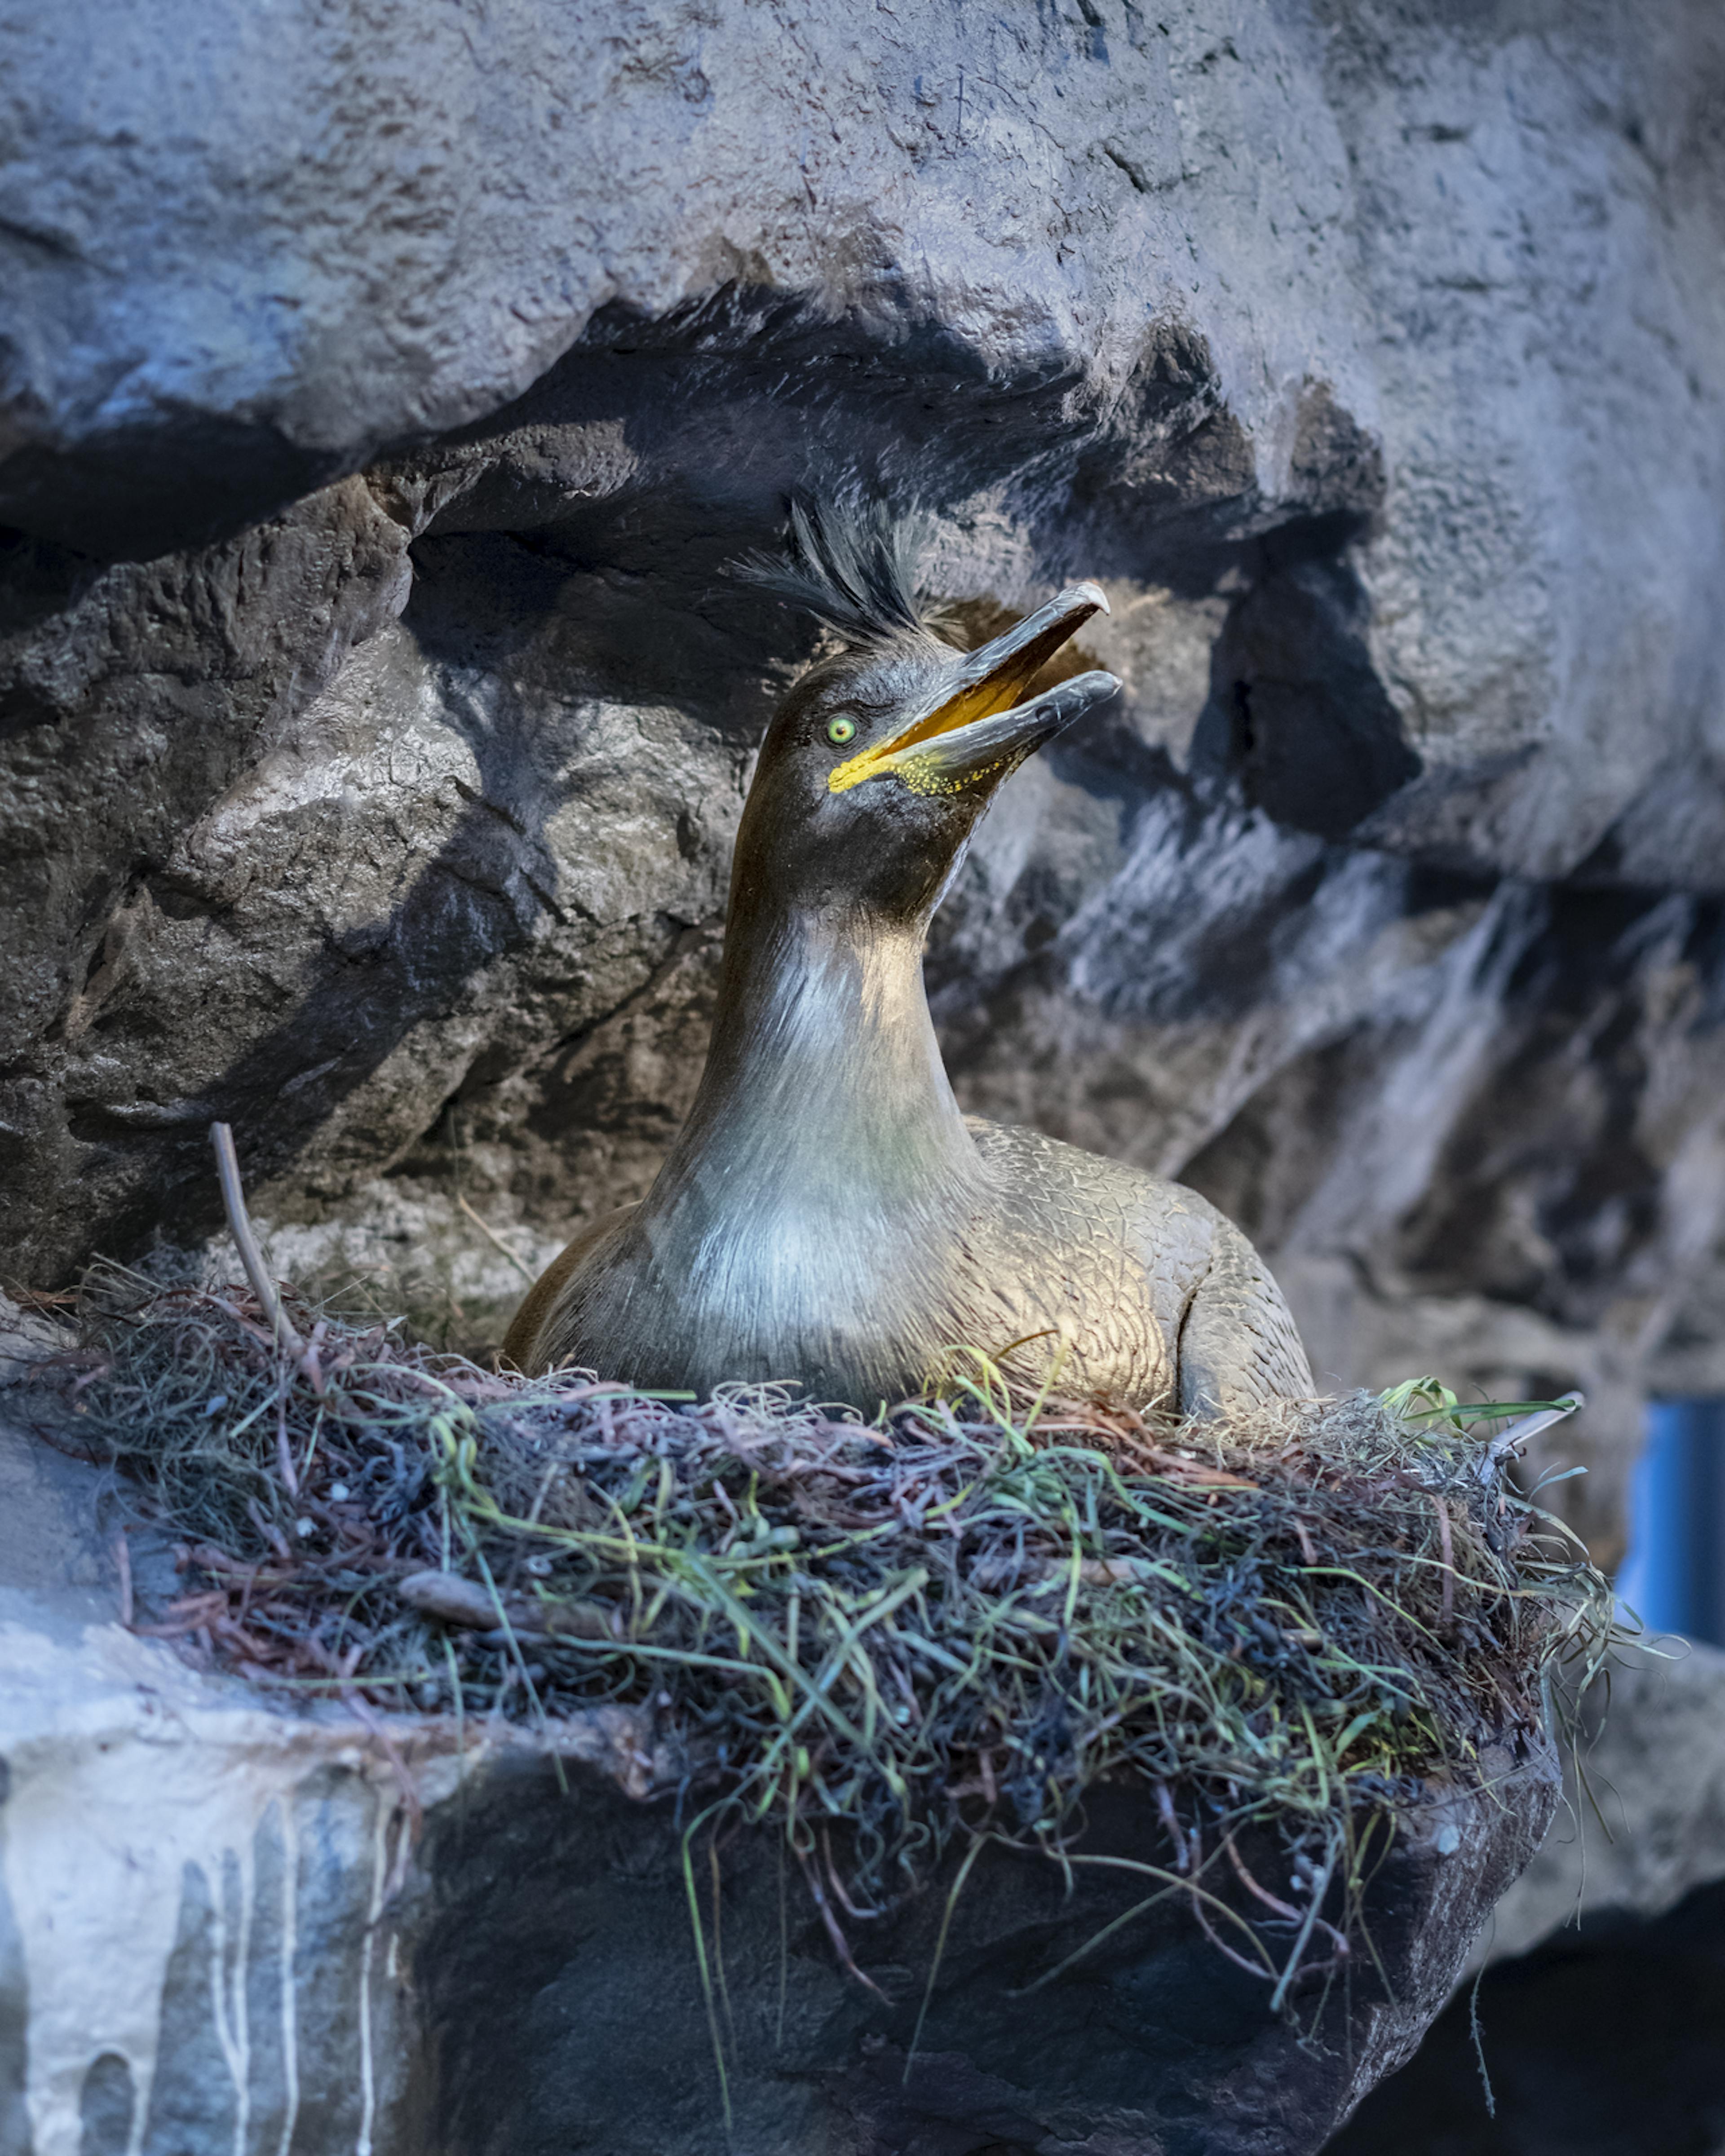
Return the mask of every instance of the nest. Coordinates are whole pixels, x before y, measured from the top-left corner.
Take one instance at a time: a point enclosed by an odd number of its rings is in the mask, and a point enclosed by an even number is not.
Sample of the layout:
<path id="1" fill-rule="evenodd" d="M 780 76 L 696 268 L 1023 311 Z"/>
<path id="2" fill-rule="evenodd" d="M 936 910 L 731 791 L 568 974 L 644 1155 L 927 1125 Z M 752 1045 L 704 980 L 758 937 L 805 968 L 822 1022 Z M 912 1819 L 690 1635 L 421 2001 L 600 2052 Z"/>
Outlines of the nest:
<path id="1" fill-rule="evenodd" d="M 1169 1860 L 1156 1892 L 1183 1894 L 1220 1950 L 1265 1979 L 1280 2006 L 1302 1974 L 1344 1960 L 1373 1852 L 1435 1788 L 1486 1787 L 1491 1748 L 1539 1743 L 1558 1665 L 1589 1675 L 1611 1639 L 1610 1590 L 1568 1532 L 1513 1486 L 1511 1445 L 1482 1439 L 1472 1411 L 1429 1383 L 1276 1409 L 1250 1425 L 1170 1424 L 1049 1402 L 1015 1409 L 992 1367 L 870 1421 L 777 1387 L 728 1388 L 701 1404 L 565 1372 L 536 1380 L 497 1373 L 296 1303 L 271 1311 L 245 1288 L 167 1287 L 105 1267 L 85 1281 L 79 1347 L 35 1373 L 39 1425 L 59 1443 L 121 1469 L 137 1503 L 176 1537 L 183 1592 L 136 1625 L 263 1686 L 377 1708 L 544 1722 L 609 1702 L 644 1709 L 683 1771 L 689 1829 L 741 1819 L 782 1830 L 847 1968 L 846 1924 L 914 1887 L 957 1840 L 1068 1851 L 1081 1834 L 1085 1793 L 1102 1779 L 1135 1779 L 1166 1824 Z M 1271 1828 L 1287 1858 L 1280 1892 L 1244 1874 L 1235 1840 L 1246 1825 Z M 1221 1894 L 1236 1871 L 1266 1914 L 1248 1923 Z"/>

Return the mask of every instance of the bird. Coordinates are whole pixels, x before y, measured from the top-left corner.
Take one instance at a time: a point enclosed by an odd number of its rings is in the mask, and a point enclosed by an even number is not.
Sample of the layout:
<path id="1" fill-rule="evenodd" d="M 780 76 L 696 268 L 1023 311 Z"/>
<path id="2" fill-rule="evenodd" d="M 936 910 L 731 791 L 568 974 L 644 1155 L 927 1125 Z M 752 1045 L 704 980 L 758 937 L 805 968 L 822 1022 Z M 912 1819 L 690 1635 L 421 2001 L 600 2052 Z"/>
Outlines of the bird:
<path id="1" fill-rule="evenodd" d="M 1271 1274 L 1242 1231 L 1202 1195 L 1175 1182 L 1028 1130 L 963 1114 L 943 1065 L 922 980 L 925 937 L 988 803 L 1027 757 L 1119 693 L 1113 675 L 1089 670 L 1032 693 L 1034 676 L 1108 601 L 1096 583 L 1075 583 L 974 650 L 961 649 L 945 618 L 916 595 L 916 527 L 870 502 L 793 503 L 784 552 L 740 572 L 822 623 L 832 647 L 792 683 L 768 723 L 737 830 L 711 1041 L 692 1109 L 644 1199 L 599 1217 L 575 1236 L 531 1287 L 507 1332 L 503 1359 L 529 1375 L 574 1365 L 640 1388 L 707 1397 L 726 1383 L 796 1383 L 816 1400 L 870 1411 L 916 1396 L 982 1354 L 1014 1391 L 1155 1414 L 1242 1419 L 1276 1400 L 1310 1398 L 1312 1377 L 1292 1316 Z"/>

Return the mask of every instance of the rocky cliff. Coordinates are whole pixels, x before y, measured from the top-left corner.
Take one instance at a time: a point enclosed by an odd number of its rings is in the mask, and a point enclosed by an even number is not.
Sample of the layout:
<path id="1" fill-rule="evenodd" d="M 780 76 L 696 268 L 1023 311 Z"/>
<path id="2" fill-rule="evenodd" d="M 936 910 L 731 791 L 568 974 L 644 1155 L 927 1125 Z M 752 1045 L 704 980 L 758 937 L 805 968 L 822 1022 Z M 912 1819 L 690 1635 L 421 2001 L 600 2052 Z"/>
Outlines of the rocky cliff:
<path id="1" fill-rule="evenodd" d="M 929 978 L 966 1105 L 1191 1178 L 1264 1240 L 1331 1378 L 1380 1380 L 1425 1368 L 1512 1394 L 1584 1383 L 1594 1473 L 1572 1508 L 1606 1557 L 1649 1367 L 1725 1378 L 1706 1281 L 1725 1199 L 1725 741 L 1717 595 L 1725 567 L 1725 29 L 1709 1 L 1440 0 L 1040 0 L 1035 8 L 803 0 L 447 8 L 0 3 L 0 1245 L 9 1276 L 48 1287 L 91 1254 L 197 1239 L 216 1219 L 204 1127 L 231 1120 L 285 1259 L 390 1265 L 397 1296 L 434 1280 L 452 1324 L 482 1334 L 531 1265 L 577 1220 L 643 1188 L 698 1070 L 731 835 L 764 712 L 809 648 L 804 632 L 724 572 L 780 527 L 787 494 L 855 480 L 930 519 L 929 582 L 986 624 L 1076 574 L 1101 578 L 1115 612 L 1087 648 L 1127 684 L 1118 708 L 1012 782 L 941 921 Z"/>

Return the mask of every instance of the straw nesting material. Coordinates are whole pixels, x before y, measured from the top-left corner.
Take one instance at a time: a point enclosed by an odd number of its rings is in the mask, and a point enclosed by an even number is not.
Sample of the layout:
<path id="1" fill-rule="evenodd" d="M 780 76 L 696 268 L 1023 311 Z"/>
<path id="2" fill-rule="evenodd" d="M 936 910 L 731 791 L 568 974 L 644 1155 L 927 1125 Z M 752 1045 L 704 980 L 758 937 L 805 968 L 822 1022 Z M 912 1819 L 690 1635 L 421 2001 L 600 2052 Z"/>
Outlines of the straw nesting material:
<path id="1" fill-rule="evenodd" d="M 575 1372 L 524 1380 L 295 1306 L 292 1353 L 249 1289 L 171 1288 L 105 1267 L 85 1284 L 78 1347 L 37 1376 L 39 1425 L 57 1441 L 120 1468 L 136 1502 L 176 1535 L 185 1592 L 138 1624 L 260 1684 L 390 1708 L 547 1721 L 606 1702 L 646 1707 L 684 1767 L 685 1807 L 779 1825 L 848 1963 L 841 1921 L 915 1885 L 956 1837 L 1004 1839 L 1060 1854 L 1081 1830 L 1083 1793 L 1101 1778 L 1136 1778 L 1167 1824 L 1169 1880 L 1226 1952 L 1286 1990 L 1295 1974 L 1204 1883 L 1243 1825 L 1273 1825 L 1288 1861 L 1286 1897 L 1251 1890 L 1292 1919 L 1312 1967 L 1343 1959 L 1369 1857 L 1434 1784 L 1481 1786 L 1486 1750 L 1538 1743 L 1553 1670 L 1598 1663 L 1611 1638 L 1610 1592 L 1570 1536 L 1512 1486 L 1511 1449 L 1483 1443 L 1451 1397 L 1430 1386 L 1278 1408 L 1247 1427 L 1165 1423 L 1058 1403 L 1019 1409 L 983 1357 L 966 1380 L 870 1421 L 777 1387 L 728 1388 L 706 1404 L 647 1395 Z"/>

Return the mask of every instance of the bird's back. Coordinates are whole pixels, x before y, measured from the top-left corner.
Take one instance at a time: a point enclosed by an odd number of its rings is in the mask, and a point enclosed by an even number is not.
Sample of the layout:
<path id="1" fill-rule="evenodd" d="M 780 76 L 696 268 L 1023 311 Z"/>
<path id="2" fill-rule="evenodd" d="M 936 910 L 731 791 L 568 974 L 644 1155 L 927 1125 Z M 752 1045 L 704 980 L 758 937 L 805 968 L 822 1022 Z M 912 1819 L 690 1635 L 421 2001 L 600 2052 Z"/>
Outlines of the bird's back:
<path id="1" fill-rule="evenodd" d="M 999 1199 L 974 1265 L 978 1313 L 1014 1326 L 1001 1342 L 1043 1337 L 1009 1360 L 1019 1369 L 1048 1373 L 1050 1349 L 1061 1358 L 1053 1380 L 1060 1392 L 1183 1412 L 1248 1410 L 1273 1398 L 1310 1395 L 1312 1373 L 1286 1305 L 1269 1271 L 1240 1229 L 1199 1194 L 1176 1183 L 1025 1129 L 966 1119 Z"/>

